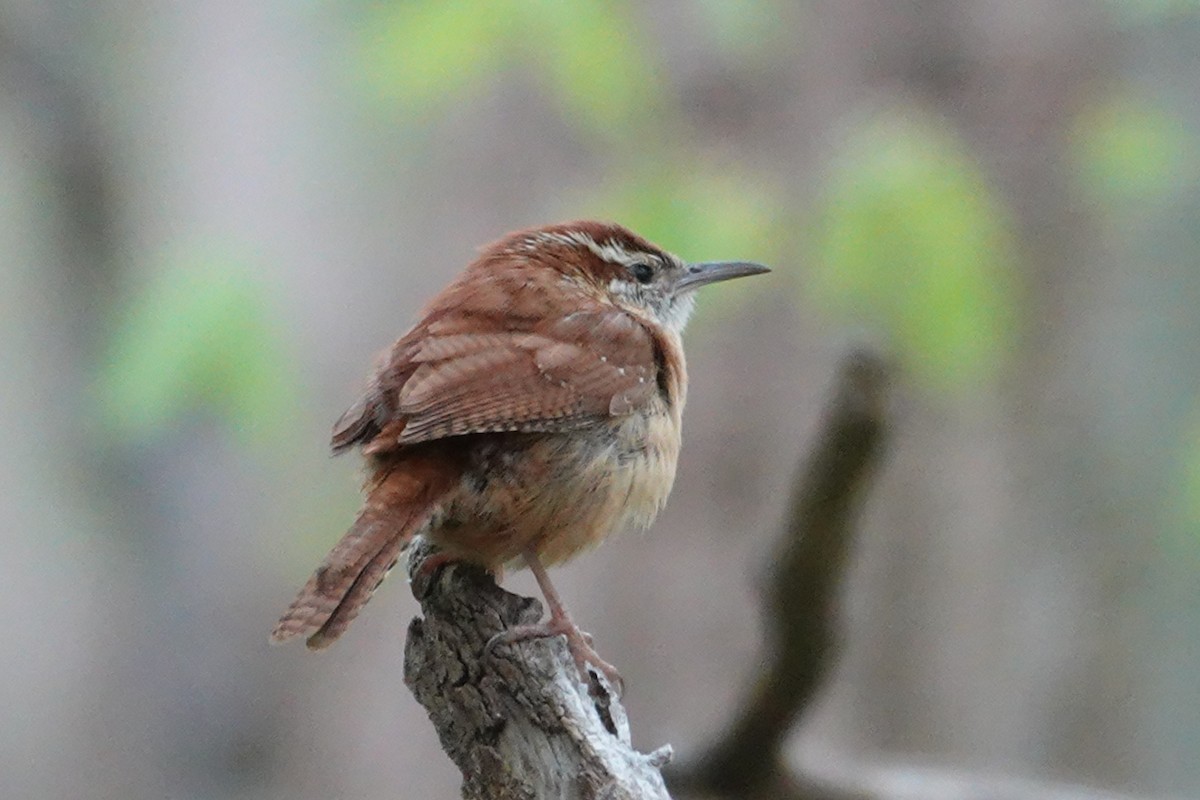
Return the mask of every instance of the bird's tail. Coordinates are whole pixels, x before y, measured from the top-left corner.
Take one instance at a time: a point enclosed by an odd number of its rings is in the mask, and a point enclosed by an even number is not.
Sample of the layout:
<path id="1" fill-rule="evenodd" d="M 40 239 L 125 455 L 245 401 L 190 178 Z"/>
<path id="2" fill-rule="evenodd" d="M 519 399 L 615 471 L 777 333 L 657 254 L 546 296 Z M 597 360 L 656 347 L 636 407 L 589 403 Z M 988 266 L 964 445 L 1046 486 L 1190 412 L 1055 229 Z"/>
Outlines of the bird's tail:
<path id="1" fill-rule="evenodd" d="M 281 643 L 299 636 L 307 636 L 307 647 L 314 650 L 326 648 L 343 633 L 397 562 L 404 550 L 426 522 L 438 502 L 450 487 L 453 478 L 443 470 L 423 468 L 411 463 L 393 469 L 376 479 L 368 490 L 367 500 L 356 521 L 319 566 L 280 619 L 270 636 L 271 643 Z"/>

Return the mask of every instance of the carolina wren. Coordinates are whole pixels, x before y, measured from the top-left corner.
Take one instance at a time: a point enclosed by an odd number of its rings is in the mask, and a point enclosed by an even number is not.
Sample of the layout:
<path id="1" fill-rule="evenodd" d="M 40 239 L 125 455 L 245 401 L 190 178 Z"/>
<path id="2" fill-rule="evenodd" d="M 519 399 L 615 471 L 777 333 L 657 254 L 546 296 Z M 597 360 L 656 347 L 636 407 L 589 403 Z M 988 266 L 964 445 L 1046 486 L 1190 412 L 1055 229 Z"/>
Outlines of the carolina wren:
<path id="1" fill-rule="evenodd" d="M 549 622 L 504 633 L 505 641 L 563 634 L 586 683 L 588 662 L 617 677 L 571 620 L 544 569 L 599 543 L 616 529 L 648 526 L 665 503 L 675 476 L 687 379 L 680 335 L 694 305 L 694 291 L 705 284 L 769 271 L 761 265 L 743 262 L 686 263 L 619 225 L 579 221 L 515 232 L 484 248 L 479 258 L 427 305 L 420 321 L 387 351 L 361 397 L 334 425 L 331 448 L 338 454 L 358 444 L 368 463 L 364 505 L 352 526 L 309 579 L 271 634 L 275 643 L 306 635 L 308 648 L 324 649 L 344 632 L 417 533 L 441 547 L 446 559 L 473 562 L 493 571 L 522 560 L 533 572 L 551 609 Z"/>

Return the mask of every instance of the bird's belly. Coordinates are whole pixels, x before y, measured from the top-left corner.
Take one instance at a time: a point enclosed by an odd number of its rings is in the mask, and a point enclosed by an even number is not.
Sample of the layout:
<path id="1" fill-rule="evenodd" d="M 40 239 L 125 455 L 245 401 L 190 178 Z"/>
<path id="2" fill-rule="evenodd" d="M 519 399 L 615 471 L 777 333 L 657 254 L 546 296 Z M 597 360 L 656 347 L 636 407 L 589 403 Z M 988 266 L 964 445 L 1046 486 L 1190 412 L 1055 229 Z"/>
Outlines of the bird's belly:
<path id="1" fill-rule="evenodd" d="M 635 414 L 586 431 L 527 436 L 514 448 L 514 437 L 505 437 L 492 448 L 486 442 L 465 474 L 460 490 L 450 499 L 427 534 L 451 554 L 492 568 L 518 558 L 529 548 L 534 549 L 545 565 L 560 562 L 600 543 L 610 533 L 627 528 L 648 526 L 663 506 L 673 484 L 679 447 L 679 418 L 665 410 L 661 413 Z"/>

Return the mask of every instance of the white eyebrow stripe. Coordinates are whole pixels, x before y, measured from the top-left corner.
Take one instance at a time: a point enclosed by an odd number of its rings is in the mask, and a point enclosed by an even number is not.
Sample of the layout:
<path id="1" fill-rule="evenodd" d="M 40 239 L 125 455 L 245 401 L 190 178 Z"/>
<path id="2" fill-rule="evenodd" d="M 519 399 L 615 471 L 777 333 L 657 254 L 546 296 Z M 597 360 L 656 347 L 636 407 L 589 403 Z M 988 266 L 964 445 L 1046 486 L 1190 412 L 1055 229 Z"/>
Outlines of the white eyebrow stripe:
<path id="1" fill-rule="evenodd" d="M 641 263 L 652 263 L 656 258 L 654 254 L 628 251 L 620 244 L 614 240 L 607 240 L 601 243 L 596 242 L 590 235 L 577 231 L 573 231 L 565 233 L 548 232 L 539 234 L 538 238 L 544 242 L 550 242 L 574 246 L 581 246 L 585 247 L 600 259 L 610 263 L 627 267 Z"/>

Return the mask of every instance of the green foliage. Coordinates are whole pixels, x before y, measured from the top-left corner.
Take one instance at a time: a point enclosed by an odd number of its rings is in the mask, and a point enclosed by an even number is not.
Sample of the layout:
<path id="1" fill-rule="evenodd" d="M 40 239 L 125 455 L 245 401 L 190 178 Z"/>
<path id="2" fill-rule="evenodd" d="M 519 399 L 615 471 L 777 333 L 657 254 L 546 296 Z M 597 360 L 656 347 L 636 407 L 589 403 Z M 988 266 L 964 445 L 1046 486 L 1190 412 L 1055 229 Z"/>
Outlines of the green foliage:
<path id="1" fill-rule="evenodd" d="M 507 10 L 511 2 L 498 2 L 482 5 L 471 0 L 426 0 L 422 2 L 385 4 L 364 26 L 367 33 L 363 62 L 364 76 L 376 91 L 387 98 L 402 101 L 418 114 L 452 100 L 460 99 L 467 90 L 480 87 L 483 78 L 499 70 L 504 54 L 497 43 L 506 39 L 512 22 Z"/>
<path id="2" fill-rule="evenodd" d="M 270 318 L 268 292 L 252 277 L 252 271 L 235 259 L 213 253 L 197 252 L 166 265 L 131 303 L 119 320 L 97 385 L 104 425 L 121 439 L 145 440 L 162 434 L 188 413 L 203 409 L 218 416 L 238 438 L 253 445 L 278 441 L 295 422 L 294 398 L 298 396 L 274 320 Z"/>
<path id="3" fill-rule="evenodd" d="M 591 0 L 563 3 L 552 0 L 496 0 L 483 4 L 465 0 L 417 0 L 387 5 L 364 28 L 369 31 L 363 68 L 368 81 L 378 94 L 419 118 L 486 88 L 488 76 L 501 73 L 509 65 L 529 65 L 569 120 L 586 133 L 625 137 L 663 101 L 655 64 L 647 55 L 653 51 L 620 4 Z"/>
<path id="4" fill-rule="evenodd" d="M 1195 164 L 1188 164 L 1188 153 L 1195 152 L 1195 141 L 1180 121 L 1171 117 L 1154 105 L 1130 92 L 1113 95 L 1083 112 L 1075 118 L 1072 144 L 1081 185 L 1094 199 L 1111 204 L 1123 204 L 1145 200 L 1181 184 L 1189 168 L 1195 170 Z"/>
<path id="5" fill-rule="evenodd" d="M 960 144 L 939 126 L 912 113 L 891 112 L 877 117 L 852 134 L 831 177 L 811 288 L 818 300 L 886 327 L 900 353 L 916 374 L 937 388 L 961 388 L 987 378 L 997 370 L 1013 336 L 1012 245 L 1000 206 Z"/>
<path id="6" fill-rule="evenodd" d="M 589 0 L 564 3 L 553 0 L 524 2 L 529 27 L 522 42 L 526 57 L 533 60 L 540 73 L 546 76 L 555 97 L 568 114 L 568 118 L 588 130 L 612 134 L 623 133 L 636 126 L 640 116 L 651 113 L 662 100 L 656 66 L 646 55 L 654 51 L 617 4 Z"/>

